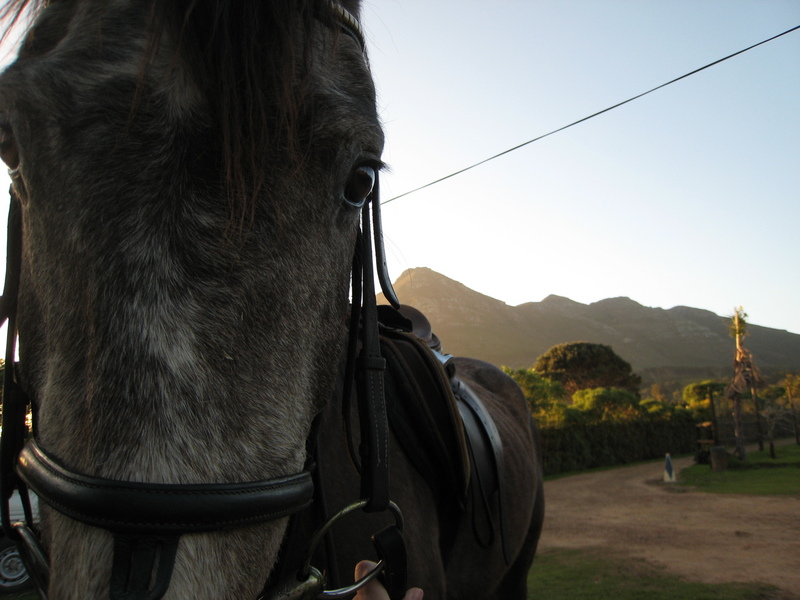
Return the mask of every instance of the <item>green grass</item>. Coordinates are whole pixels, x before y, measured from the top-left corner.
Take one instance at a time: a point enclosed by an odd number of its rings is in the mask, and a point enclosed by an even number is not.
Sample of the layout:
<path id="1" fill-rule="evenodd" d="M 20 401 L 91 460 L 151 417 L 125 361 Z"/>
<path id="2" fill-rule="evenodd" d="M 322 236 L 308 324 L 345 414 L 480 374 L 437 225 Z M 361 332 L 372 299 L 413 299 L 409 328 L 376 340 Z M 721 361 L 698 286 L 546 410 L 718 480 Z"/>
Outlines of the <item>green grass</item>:
<path id="1" fill-rule="evenodd" d="M 791 443 L 775 447 L 776 458 L 772 459 L 769 455 L 768 445 L 765 444 L 766 447 L 764 451 L 747 451 L 745 464 L 738 462 L 737 466 L 747 466 L 745 465 L 773 467 L 777 465 L 784 466 L 796 466 L 800 467 L 800 446 L 793 442 Z"/>
<path id="2" fill-rule="evenodd" d="M 681 471 L 679 479 L 681 484 L 694 487 L 699 491 L 711 493 L 768 495 L 800 495 L 800 446 L 793 444 L 776 448 L 776 459 L 771 459 L 768 450 L 751 452 L 746 455 L 747 460 L 743 462 L 731 457 L 729 461 L 729 468 L 725 471 L 715 472 L 707 465 L 694 465 Z"/>
<path id="3" fill-rule="evenodd" d="M 770 600 L 782 598 L 778 589 L 767 584 L 707 584 L 687 581 L 669 574 L 642 559 L 616 558 L 609 557 L 603 549 L 591 550 L 563 550 L 549 551 L 537 554 L 528 581 L 528 600 L 579 600 L 583 599 L 646 600 Z"/>

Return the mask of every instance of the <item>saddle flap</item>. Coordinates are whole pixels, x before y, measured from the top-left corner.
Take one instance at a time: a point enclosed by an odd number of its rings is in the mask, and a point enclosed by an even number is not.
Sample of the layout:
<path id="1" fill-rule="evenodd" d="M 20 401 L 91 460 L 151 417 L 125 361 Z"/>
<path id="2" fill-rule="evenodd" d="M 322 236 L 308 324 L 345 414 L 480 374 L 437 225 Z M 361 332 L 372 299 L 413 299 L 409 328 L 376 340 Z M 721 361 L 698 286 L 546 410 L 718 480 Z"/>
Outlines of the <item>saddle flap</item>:
<path id="1" fill-rule="evenodd" d="M 490 413 L 468 385 L 456 376 L 452 358 L 441 354 L 439 340 L 432 332 L 428 320 L 417 310 L 404 305 L 397 310 L 387 306 L 379 307 L 382 355 L 387 359 L 386 384 L 387 414 L 392 428 L 409 460 L 420 473 L 444 506 L 454 501 L 463 509 L 468 505 L 467 495 L 472 495 L 472 518 L 476 541 L 486 548 L 498 537 L 507 564 L 511 560 L 503 508 L 507 505 L 502 441 Z"/>
<path id="2" fill-rule="evenodd" d="M 384 329 L 381 338 L 382 353 L 387 360 L 386 382 L 387 402 L 390 424 L 409 459 L 437 493 L 438 497 L 456 496 L 458 503 L 462 505 L 466 497 L 470 476 L 469 460 L 464 431 L 456 402 L 446 370 L 428 347 L 427 343 L 412 333 L 393 329 Z"/>

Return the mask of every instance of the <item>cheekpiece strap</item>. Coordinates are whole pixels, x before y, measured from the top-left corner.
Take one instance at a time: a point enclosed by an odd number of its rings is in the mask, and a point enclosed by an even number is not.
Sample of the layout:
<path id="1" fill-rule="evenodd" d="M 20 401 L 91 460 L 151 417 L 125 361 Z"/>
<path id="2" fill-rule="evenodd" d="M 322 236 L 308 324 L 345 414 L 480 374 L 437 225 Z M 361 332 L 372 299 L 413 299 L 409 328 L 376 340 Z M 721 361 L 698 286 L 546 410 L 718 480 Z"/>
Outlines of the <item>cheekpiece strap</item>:
<path id="1" fill-rule="evenodd" d="M 372 239 L 370 227 L 370 204 L 377 203 L 377 194 L 374 190 L 372 200 L 363 207 L 361 246 L 362 281 L 361 340 L 361 351 L 356 363 L 358 399 L 361 430 L 361 497 L 369 501 L 364 511 L 375 512 L 386 510 L 389 504 L 389 432 L 385 401 L 384 376 L 386 361 L 381 355 L 373 273 L 372 248 Z"/>

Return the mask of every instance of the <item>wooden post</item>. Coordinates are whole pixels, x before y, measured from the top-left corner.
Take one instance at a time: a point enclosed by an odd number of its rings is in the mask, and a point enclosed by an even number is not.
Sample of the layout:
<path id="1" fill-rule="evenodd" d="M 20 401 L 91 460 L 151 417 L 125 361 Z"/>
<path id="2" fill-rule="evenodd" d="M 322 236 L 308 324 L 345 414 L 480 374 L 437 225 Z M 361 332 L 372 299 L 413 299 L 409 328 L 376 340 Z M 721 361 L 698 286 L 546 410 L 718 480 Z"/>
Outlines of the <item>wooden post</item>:
<path id="1" fill-rule="evenodd" d="M 711 467 L 713 471 L 726 471 L 728 464 L 728 456 L 724 447 L 720 446 L 715 446 L 710 449 L 710 457 Z"/>

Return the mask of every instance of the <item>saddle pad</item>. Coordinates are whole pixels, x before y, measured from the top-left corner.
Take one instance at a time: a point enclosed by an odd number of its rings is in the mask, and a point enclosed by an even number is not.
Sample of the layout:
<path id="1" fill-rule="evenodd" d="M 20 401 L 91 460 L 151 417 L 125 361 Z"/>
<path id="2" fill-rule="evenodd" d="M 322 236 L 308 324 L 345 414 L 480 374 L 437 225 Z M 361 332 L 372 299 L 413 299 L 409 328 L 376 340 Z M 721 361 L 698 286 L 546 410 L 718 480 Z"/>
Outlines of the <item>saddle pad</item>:
<path id="1" fill-rule="evenodd" d="M 464 429 L 449 378 L 442 365 L 428 348 L 427 344 L 413 333 L 384 328 L 381 337 L 381 350 L 387 362 L 385 381 L 387 409 L 390 425 L 409 459 L 441 500 L 448 503 L 455 500 L 463 509 L 470 481 L 470 467 Z"/>

